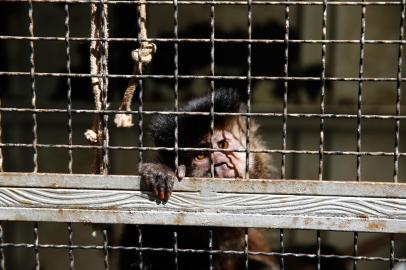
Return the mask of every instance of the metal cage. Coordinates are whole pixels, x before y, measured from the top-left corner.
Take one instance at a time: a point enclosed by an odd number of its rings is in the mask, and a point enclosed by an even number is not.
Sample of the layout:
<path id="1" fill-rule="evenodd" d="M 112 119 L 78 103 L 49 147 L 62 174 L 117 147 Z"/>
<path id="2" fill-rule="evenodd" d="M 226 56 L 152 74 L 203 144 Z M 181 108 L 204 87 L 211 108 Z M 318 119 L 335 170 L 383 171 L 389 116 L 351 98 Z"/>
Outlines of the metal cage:
<path id="1" fill-rule="evenodd" d="M 0 269 L 102 269 L 120 269 L 119 254 L 129 252 L 141 257 L 143 253 L 158 252 L 173 254 L 173 268 L 178 269 L 178 254 L 205 254 L 211 270 L 213 255 L 223 253 L 246 257 L 248 270 L 248 254 L 275 257 L 280 269 L 296 269 L 311 265 L 312 269 L 331 269 L 332 265 L 357 269 L 404 269 L 406 265 L 406 147 L 402 140 L 405 136 L 404 89 L 404 27 L 406 3 L 402 1 L 363 1 L 172 0 L 31 0 L 1 0 L 0 5 L 0 229 Z M 245 179 L 187 178 L 176 184 L 172 197 L 167 203 L 157 203 L 143 186 L 137 172 L 138 164 L 148 159 L 155 151 L 197 151 L 176 145 L 164 149 L 153 146 L 145 130 L 152 116 L 160 114 L 184 115 L 178 108 L 189 98 L 206 94 L 212 95 L 219 87 L 231 87 L 248 92 L 247 112 L 243 113 L 248 127 L 253 118 L 265 129 L 265 139 L 271 145 L 266 149 L 251 149 L 248 134 L 247 147 L 239 151 L 267 153 L 272 156 L 281 176 L 276 179 Z M 250 250 L 246 228 L 244 250 L 212 250 L 212 235 L 207 235 L 208 249 L 178 248 L 175 228 L 172 248 L 143 246 L 143 225 L 266 228 L 275 247 L 272 252 L 259 252 Z M 151 62 L 132 73 L 131 49 L 141 49 L 147 42 L 156 44 L 157 52 Z M 135 83 L 136 95 L 133 110 L 119 110 L 119 101 L 128 81 Z M 112 127 L 112 117 L 123 113 L 134 117 L 135 127 L 125 130 Z M 93 121 L 98 123 L 99 141 L 88 143 L 82 135 Z M 134 242 L 130 245 L 120 240 L 125 223 L 134 230 Z M 97 83 L 100 93 L 92 95 Z M 148 12 L 148 25 L 145 21 L 145 6 Z M 213 110 L 205 115 L 220 115 Z M 147 26 L 149 37 L 141 30 Z M 145 269 L 140 258 L 139 269 Z M 103 224 L 93 227 L 83 224 Z"/>

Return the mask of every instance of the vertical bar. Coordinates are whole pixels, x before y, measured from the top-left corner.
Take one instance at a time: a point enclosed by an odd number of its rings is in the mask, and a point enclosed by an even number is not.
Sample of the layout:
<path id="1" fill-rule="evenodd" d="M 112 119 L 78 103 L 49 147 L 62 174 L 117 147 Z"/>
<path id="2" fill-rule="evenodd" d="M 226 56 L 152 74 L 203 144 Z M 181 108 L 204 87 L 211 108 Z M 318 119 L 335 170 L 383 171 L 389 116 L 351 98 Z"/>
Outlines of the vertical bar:
<path id="1" fill-rule="evenodd" d="M 178 270 L 178 244 L 177 231 L 174 231 L 173 235 L 174 243 L 173 249 L 174 253 L 174 270 Z"/>
<path id="2" fill-rule="evenodd" d="M 31 82 L 32 98 L 31 103 L 34 110 L 36 109 L 36 86 L 34 72 L 35 74 L 35 68 L 34 41 L 32 38 L 30 41 L 30 72 Z M 34 165 L 33 171 L 34 173 L 38 172 L 38 154 L 37 143 L 38 139 L 37 134 L 37 116 L 36 112 L 32 112 L 33 123 L 33 127 L 32 131 L 33 135 L 33 167 Z M 33 11 L 33 7 L 32 0 L 29 0 L 29 8 L 28 12 L 29 20 L 29 29 L 30 37 L 33 38 L 34 36 L 34 28 Z"/>
<path id="3" fill-rule="evenodd" d="M 0 252 L 0 270 L 4 270 L 5 268 L 5 257 L 3 245 L 4 243 L 4 236 L 3 227 L 1 223 L 0 226 L 0 245 L 1 243 Z"/>
<path id="4" fill-rule="evenodd" d="M 362 4 L 361 11 L 361 25 L 360 48 L 359 71 L 358 93 L 357 98 L 357 150 L 356 148 L 357 154 L 356 181 L 361 181 L 361 157 L 360 153 L 362 150 L 361 140 L 362 132 L 362 127 L 361 123 L 362 115 L 362 103 L 363 85 L 364 67 L 365 45 L 366 21 L 366 6 Z M 358 232 L 354 232 L 353 237 L 353 241 L 354 247 L 353 245 L 354 257 L 358 256 Z M 353 270 L 357 270 L 357 265 L 358 261 L 354 259 L 353 264 Z"/>
<path id="5" fill-rule="evenodd" d="M 107 270 L 109 269 L 109 259 L 108 242 L 108 233 L 106 227 L 103 230 L 103 243 L 104 261 L 104 269 Z"/>
<path id="6" fill-rule="evenodd" d="M 69 40 L 70 34 L 70 30 L 69 21 L 70 23 L 69 5 L 67 2 L 64 6 L 65 16 L 65 43 L 66 65 L 66 71 L 68 75 L 66 83 L 67 83 L 67 98 L 68 106 L 67 110 L 68 124 L 67 128 L 68 130 L 68 142 L 71 147 L 73 143 L 72 124 L 72 100 L 71 96 L 72 90 L 71 83 L 71 79 L 69 76 L 71 72 L 70 44 Z M 72 150 L 70 147 L 68 150 L 69 161 L 68 162 L 68 170 L 71 175 L 73 172 L 73 159 Z"/>
<path id="7" fill-rule="evenodd" d="M 64 20 L 65 28 L 65 41 L 66 67 L 66 71 L 69 75 L 71 72 L 70 43 L 69 41 L 70 33 L 70 23 L 69 4 L 65 3 L 64 7 L 65 15 L 65 22 Z M 72 101 L 71 94 L 72 90 L 71 83 L 71 79 L 68 75 L 67 80 L 67 92 L 68 110 L 67 115 L 68 119 L 68 123 L 67 127 L 68 131 L 68 142 L 71 147 L 73 143 L 72 120 Z M 69 261 L 69 269 L 72 270 L 74 269 L 74 256 L 72 247 L 73 243 L 73 235 L 72 224 L 67 222 L 68 239 L 68 243 L 69 247 L 68 251 Z M 70 147 L 68 150 L 68 170 L 71 175 L 73 172 L 73 155 L 72 150 Z"/>
<path id="8" fill-rule="evenodd" d="M 317 251 L 316 255 L 317 259 L 317 270 L 321 270 L 321 232 L 319 231 L 317 231 Z"/>
<path id="9" fill-rule="evenodd" d="M 68 242 L 69 250 L 68 248 L 69 264 L 69 269 L 72 270 L 75 268 L 75 264 L 73 250 L 72 245 L 73 247 L 73 233 L 72 224 L 70 221 L 68 224 L 67 222 L 68 238 Z"/>
<path id="10" fill-rule="evenodd" d="M 36 109 L 36 94 L 35 75 L 34 77 L 35 69 L 34 41 L 30 39 L 30 73 L 31 81 L 32 99 L 31 101 L 33 109 Z M 34 173 L 38 172 L 38 163 L 37 140 L 38 142 L 37 133 L 37 117 L 34 111 L 32 115 L 33 121 L 33 127 L 32 131 L 33 135 L 33 152 L 34 150 L 33 159 L 33 164 L 34 168 L 33 171 Z M 35 269 L 40 270 L 40 264 L 38 244 L 39 244 L 38 227 L 38 223 L 34 222 L 33 230 L 34 236 L 34 241 L 35 263 Z M 29 2 L 28 17 L 29 15 L 29 27 L 30 37 L 34 37 L 34 30 L 33 9 L 33 5 L 31 0 Z"/>
<path id="11" fill-rule="evenodd" d="M 99 34 L 101 44 L 100 49 L 100 58 L 102 67 L 101 72 L 103 84 L 102 95 L 102 109 L 103 111 L 107 110 L 108 90 L 108 42 L 106 38 L 108 37 L 108 18 L 107 20 L 108 12 L 108 5 L 104 0 L 100 0 L 100 28 L 99 26 L 100 36 Z M 108 174 L 109 160 L 108 146 L 109 144 L 108 118 L 108 114 L 104 113 L 103 116 L 103 140 L 102 144 L 103 154 L 103 174 Z"/>
<path id="12" fill-rule="evenodd" d="M 211 252 L 213 249 L 213 233 L 212 229 L 209 229 L 209 252 L 210 250 L 209 257 L 209 270 L 214 270 L 214 266 L 213 255 Z"/>
<path id="13" fill-rule="evenodd" d="M 353 256 L 356 257 L 358 256 L 358 232 L 354 232 L 353 239 Z M 353 261 L 353 270 L 356 270 L 357 268 L 357 261 L 355 258 Z"/>
<path id="14" fill-rule="evenodd" d="M 327 0 L 323 0 L 322 12 L 323 16 L 322 21 L 322 50 L 321 61 L 322 63 L 321 82 L 322 83 L 321 90 L 320 113 L 323 115 L 325 112 L 325 90 L 326 84 L 325 86 L 326 54 L 326 41 L 325 43 L 327 32 Z M 324 152 L 324 119 L 325 118 L 321 117 L 320 122 L 320 134 L 319 157 L 319 180 L 322 181 L 323 179 L 323 171 L 324 164 L 323 159 L 324 155 L 323 150 Z M 317 270 L 321 270 L 321 232 L 317 230 Z"/>
<path id="15" fill-rule="evenodd" d="M 3 172 L 4 171 L 3 164 L 3 153 L 2 149 L 3 150 L 1 145 L 3 141 L 2 140 L 2 126 L 1 111 L 0 114 L 0 172 Z M 0 99 L 0 109 L 1 107 L 1 97 Z"/>
<path id="16" fill-rule="evenodd" d="M 252 43 L 251 45 L 252 39 L 252 0 L 247 0 L 248 2 L 248 21 L 247 19 L 248 27 L 248 37 L 249 43 L 248 41 L 247 56 L 247 63 L 248 67 L 247 74 L 247 91 L 248 95 L 247 104 L 247 113 L 248 113 L 247 117 L 246 128 L 247 128 L 246 135 L 246 154 L 245 175 L 245 179 L 249 179 L 249 166 L 250 144 L 250 137 L 251 119 L 249 114 L 251 111 L 251 65 L 252 61 L 251 57 L 252 53 Z"/>
<path id="17" fill-rule="evenodd" d="M 322 83 L 321 90 L 320 114 L 325 114 L 325 81 L 326 59 L 326 44 L 325 39 L 326 41 L 327 21 L 327 0 L 323 0 L 323 6 L 322 33 L 322 55 L 321 61 L 322 63 L 321 82 Z M 323 160 L 324 154 L 324 119 L 325 118 L 321 117 L 320 122 L 320 132 L 319 155 L 319 180 L 323 180 L 323 168 L 324 164 Z"/>
<path id="18" fill-rule="evenodd" d="M 36 270 L 40 270 L 40 265 L 39 248 L 39 239 L 38 226 L 38 222 L 34 222 L 33 230 L 34 234 L 34 243 L 35 261 L 35 268 Z"/>
<path id="19" fill-rule="evenodd" d="M 361 21 L 361 29 L 360 50 L 359 73 L 358 95 L 357 102 L 357 167 L 356 180 L 359 181 L 361 180 L 361 157 L 360 153 L 362 149 L 361 146 L 361 129 L 362 107 L 362 99 L 363 81 L 362 81 L 364 70 L 364 55 L 366 24 L 366 6 L 362 4 Z"/>
<path id="20" fill-rule="evenodd" d="M 214 41 L 215 35 L 215 5 L 211 3 L 210 10 L 210 27 L 211 31 L 210 38 L 210 74 L 212 77 L 210 80 L 210 96 L 211 94 L 210 105 L 210 140 L 211 148 L 215 147 L 214 146 L 213 136 L 214 132 L 214 99 L 215 83 L 213 78 L 215 75 L 215 45 Z M 210 167 L 211 176 L 213 177 L 215 176 L 214 171 L 214 167 L 213 156 L 214 152 L 211 152 Z M 213 0 L 214 3 L 215 0 Z"/>
<path id="21" fill-rule="evenodd" d="M 280 252 L 283 256 L 284 254 L 285 251 L 284 246 L 284 230 L 282 229 L 280 229 Z M 285 257 L 281 256 L 280 257 L 280 262 L 279 260 L 280 266 L 280 270 L 284 270 L 285 269 L 284 258 Z"/>
<path id="22" fill-rule="evenodd" d="M 400 43 L 399 46 L 398 57 L 397 78 L 396 101 L 396 116 L 400 117 L 401 97 L 401 91 L 402 69 L 403 47 L 403 43 Z M 399 151 L 400 133 L 400 119 L 397 117 L 395 127 L 395 144 L 394 149 L 395 147 L 394 160 L 394 182 L 396 183 L 398 182 L 399 168 L 399 163 L 400 155 Z M 400 29 L 399 40 L 405 40 L 404 31 L 405 13 L 405 9 L 406 2 L 403 0 L 402 3 L 401 10 Z"/>
<path id="23" fill-rule="evenodd" d="M 177 113 L 179 110 L 178 99 L 179 77 L 178 79 L 179 71 L 178 61 L 179 59 L 178 43 L 176 40 L 174 43 L 174 93 L 175 105 L 174 109 Z M 175 139 L 175 144 L 174 148 L 175 154 L 175 168 L 177 169 L 179 164 L 178 163 L 179 152 L 178 149 L 178 115 L 175 115 L 175 135 L 174 133 Z M 174 13 L 173 11 L 174 29 L 174 37 L 177 41 L 178 37 L 178 5 L 177 0 L 174 0 L 173 3 Z"/>
<path id="24" fill-rule="evenodd" d="M 244 231 L 244 269 L 247 270 L 249 269 L 249 254 L 248 256 L 249 249 L 248 245 L 249 241 L 248 236 L 248 228 L 245 228 Z"/>
<path id="25" fill-rule="evenodd" d="M 137 228 L 138 240 L 138 247 L 141 248 L 142 248 L 142 233 L 141 229 L 139 225 L 137 225 L 136 228 Z M 139 264 L 139 268 L 140 270 L 144 269 L 143 264 L 143 257 L 141 249 L 140 250 L 138 253 Z"/>
<path id="26" fill-rule="evenodd" d="M 138 79 L 138 88 L 139 98 L 138 115 L 139 119 L 138 124 L 138 133 L 139 131 L 138 141 L 139 147 L 142 148 L 143 146 L 143 93 L 143 80 L 140 76 Z M 141 24 L 141 3 L 137 3 L 137 17 L 138 39 L 138 47 L 141 48 L 142 41 Z M 142 164 L 143 162 L 143 150 L 139 149 L 139 163 Z M 139 67 L 139 75 L 142 75 L 143 70 Z"/>
<path id="27" fill-rule="evenodd" d="M 285 4 L 285 35 L 284 39 L 285 45 L 285 55 L 284 72 L 284 76 L 287 77 L 289 76 L 288 67 L 289 69 L 289 24 L 290 6 Z M 288 93 L 288 81 L 286 78 L 284 81 L 284 86 L 283 109 L 283 132 L 282 136 L 283 150 L 286 151 L 287 147 L 287 140 L 286 142 L 287 134 L 287 117 L 288 109 L 287 111 Z M 281 176 L 282 179 L 286 179 L 286 153 L 282 153 Z"/>
<path id="28" fill-rule="evenodd" d="M 390 235 L 390 270 L 394 270 L 395 266 L 395 244 L 394 235 L 392 232 Z"/>
<path id="29" fill-rule="evenodd" d="M 175 106 L 175 110 L 177 113 L 179 109 L 178 104 L 178 93 L 179 81 L 178 76 L 179 72 L 178 59 L 179 58 L 178 51 L 178 43 L 176 40 L 174 43 L 174 80 L 175 78 L 174 86 Z M 177 0 L 173 0 L 173 10 L 174 30 L 173 28 L 174 34 L 174 38 L 178 40 L 178 4 Z M 173 245 L 174 253 L 174 270 L 178 270 L 178 245 L 177 232 L 176 229 L 173 233 L 174 247 Z M 175 168 L 178 168 L 178 115 L 176 115 L 175 118 L 175 156 Z"/>

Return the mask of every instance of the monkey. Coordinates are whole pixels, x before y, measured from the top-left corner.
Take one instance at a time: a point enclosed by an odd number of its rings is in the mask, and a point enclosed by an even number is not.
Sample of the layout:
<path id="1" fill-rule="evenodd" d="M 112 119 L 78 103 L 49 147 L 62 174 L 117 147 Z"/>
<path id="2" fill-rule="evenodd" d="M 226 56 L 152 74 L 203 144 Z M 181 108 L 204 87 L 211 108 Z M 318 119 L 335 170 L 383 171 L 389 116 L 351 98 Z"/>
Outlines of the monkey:
<path id="1" fill-rule="evenodd" d="M 177 125 L 178 143 L 179 148 L 213 148 L 215 151 L 178 151 L 178 165 L 176 169 L 175 161 L 176 155 L 174 151 L 160 150 L 154 162 L 141 164 L 140 171 L 142 182 L 154 195 L 156 200 L 164 202 L 169 200 L 172 192 L 175 181 L 180 180 L 185 176 L 190 177 L 211 177 L 211 166 L 213 166 L 214 177 L 246 179 L 246 152 L 234 152 L 230 150 L 242 149 L 246 148 L 246 135 L 250 136 L 250 148 L 263 149 L 265 144 L 258 132 L 259 125 L 253 120 L 250 121 L 250 127 L 248 131 L 244 116 L 234 115 L 196 115 L 180 114 L 177 118 L 173 115 L 161 114 L 152 119 L 150 127 L 150 133 L 157 147 L 173 147 L 175 142 L 175 130 Z M 173 232 L 178 232 L 178 248 L 208 249 L 209 233 L 213 236 L 213 248 L 220 250 L 244 250 L 244 229 L 230 228 L 216 228 L 210 229 L 202 227 L 174 226 L 141 226 L 143 246 L 173 248 Z M 220 89 L 214 91 L 214 111 L 221 113 L 242 113 L 247 111 L 246 103 L 248 96 L 247 92 L 233 89 Z M 249 178 L 271 178 L 276 171 L 272 165 L 270 157 L 263 153 L 249 153 L 249 158 L 248 172 Z M 180 253 L 178 260 L 178 269 L 209 269 L 209 255 L 196 253 L 186 254 Z M 245 260 L 243 255 L 213 254 L 214 269 L 229 270 L 244 269 Z M 159 254 L 150 252 L 146 255 L 144 251 L 143 256 L 144 268 L 153 270 L 172 269 L 173 254 Z M 270 252 L 271 248 L 265 233 L 258 229 L 249 228 L 248 233 L 248 245 L 250 251 Z M 250 255 L 248 259 L 249 269 L 256 270 L 277 270 L 275 259 L 269 256 Z M 181 112 L 210 112 L 211 98 L 210 94 L 204 97 L 193 99 L 180 109 Z M 134 254 L 122 259 L 121 270 L 130 268 L 139 269 L 139 258 Z M 136 239 L 136 229 L 127 229 L 125 240 Z M 211 133 L 211 122 L 213 118 L 214 128 Z"/>
<path id="2" fill-rule="evenodd" d="M 178 120 L 178 146 L 188 148 L 210 148 L 213 141 L 213 149 L 218 150 L 212 153 L 203 151 L 178 151 L 178 169 L 175 168 L 175 153 L 171 151 L 160 150 L 155 163 L 144 163 L 140 169 L 142 180 L 154 193 L 160 200 L 164 201 L 169 199 L 175 181 L 185 176 L 204 177 L 210 177 L 212 162 L 214 167 L 214 177 L 225 178 L 245 178 L 246 152 L 233 152 L 221 150 L 246 149 L 246 135 L 250 136 L 250 147 L 256 149 L 264 149 L 265 145 L 258 131 L 259 126 L 254 120 L 250 120 L 250 129 L 248 133 L 245 116 L 225 115 L 217 115 L 213 116 L 214 126 L 213 134 L 210 134 L 211 116 L 207 115 L 179 115 Z M 242 91 L 226 88 L 214 91 L 214 111 L 221 113 L 246 113 L 246 102 L 248 95 L 246 91 Z M 150 127 L 150 132 L 157 147 L 174 147 L 175 137 L 176 117 L 166 114 L 155 117 Z M 268 179 L 276 176 L 277 171 L 271 163 L 270 155 L 262 153 L 249 153 L 249 177 L 254 179 L 259 178 Z M 211 95 L 193 100 L 179 110 L 185 112 L 210 112 L 210 105 Z"/>

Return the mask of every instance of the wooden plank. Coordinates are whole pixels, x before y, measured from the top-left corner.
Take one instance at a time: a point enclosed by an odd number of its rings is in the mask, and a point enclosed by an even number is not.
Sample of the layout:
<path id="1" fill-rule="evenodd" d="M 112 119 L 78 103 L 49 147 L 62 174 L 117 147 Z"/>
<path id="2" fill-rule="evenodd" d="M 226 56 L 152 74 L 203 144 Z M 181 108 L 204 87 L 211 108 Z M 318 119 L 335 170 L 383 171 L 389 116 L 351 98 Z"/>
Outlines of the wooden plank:
<path id="1" fill-rule="evenodd" d="M 57 175 L 41 174 L 6 174 L 0 174 L 0 219 L 8 220 L 106 223 L 163 224 L 211 226 L 254 227 L 356 231 L 406 233 L 406 211 L 405 184 L 377 183 L 329 182 L 317 181 L 259 180 L 186 179 L 175 186 L 175 190 L 168 202 L 160 203 L 154 200 L 150 193 L 141 188 L 139 177 L 129 176 Z"/>

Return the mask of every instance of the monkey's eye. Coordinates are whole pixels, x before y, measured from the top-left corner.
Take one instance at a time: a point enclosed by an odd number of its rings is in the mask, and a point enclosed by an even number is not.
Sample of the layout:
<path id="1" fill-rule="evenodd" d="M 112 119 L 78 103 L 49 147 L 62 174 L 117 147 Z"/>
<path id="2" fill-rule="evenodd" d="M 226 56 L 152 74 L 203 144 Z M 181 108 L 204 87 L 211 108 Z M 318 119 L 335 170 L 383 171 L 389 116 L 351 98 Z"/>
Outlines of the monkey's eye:
<path id="1" fill-rule="evenodd" d="M 217 143 L 219 148 L 222 149 L 227 149 L 229 147 L 229 143 L 225 140 L 222 140 Z"/>
<path id="2" fill-rule="evenodd" d="M 199 152 L 197 153 L 195 158 L 199 160 L 202 160 L 206 158 L 207 154 L 204 152 Z"/>

